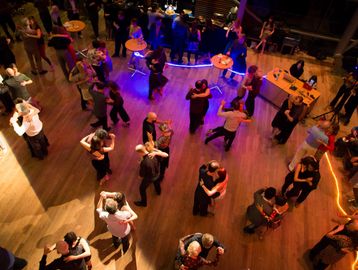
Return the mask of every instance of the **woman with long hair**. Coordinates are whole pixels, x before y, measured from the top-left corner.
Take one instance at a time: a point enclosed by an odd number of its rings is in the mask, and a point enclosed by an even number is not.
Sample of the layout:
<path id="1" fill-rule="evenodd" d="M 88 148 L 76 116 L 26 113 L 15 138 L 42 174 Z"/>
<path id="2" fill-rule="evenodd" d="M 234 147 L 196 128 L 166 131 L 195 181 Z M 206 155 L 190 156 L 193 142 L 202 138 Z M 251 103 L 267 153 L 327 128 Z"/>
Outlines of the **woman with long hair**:
<path id="1" fill-rule="evenodd" d="M 302 113 L 304 109 L 303 98 L 297 95 L 292 95 L 284 101 L 279 110 L 276 114 L 271 124 L 272 128 L 273 128 L 272 133 L 272 138 L 275 143 L 281 144 L 285 144 L 290 136 L 293 130 L 298 123 L 302 116 Z"/>
<path id="2" fill-rule="evenodd" d="M 295 205 L 297 207 L 304 201 L 312 190 L 316 189 L 320 180 L 319 164 L 313 156 L 307 156 L 302 158 L 301 162 L 297 164 L 295 168 L 292 172 L 288 173 L 285 179 L 285 182 L 282 187 L 281 190 L 282 195 L 288 199 L 292 197 L 298 196 Z M 292 184 L 293 186 L 288 192 L 287 190 Z"/>
<path id="3" fill-rule="evenodd" d="M 304 60 L 298 60 L 297 62 L 290 67 L 290 74 L 294 77 L 298 79 L 301 77 L 304 71 Z"/>
<path id="4" fill-rule="evenodd" d="M 69 81 L 76 84 L 78 90 L 80 94 L 81 100 L 81 106 L 82 110 L 86 110 L 88 105 L 93 105 L 93 98 L 89 92 L 89 89 L 92 84 L 98 81 L 97 75 L 91 64 L 88 62 L 87 58 L 80 54 L 77 58 L 76 65 L 71 71 L 69 75 Z"/>
<path id="5" fill-rule="evenodd" d="M 34 17 L 35 16 L 30 16 L 29 18 L 31 30 L 32 29 L 36 31 L 36 34 L 34 35 L 28 34 L 28 36 L 32 37 L 37 39 L 37 43 L 41 58 L 45 60 L 48 64 L 53 72 L 54 68 L 50 60 L 47 56 L 46 53 L 46 49 L 43 32 L 42 31 L 38 23 Z"/>
<path id="6" fill-rule="evenodd" d="M 145 56 L 145 57 L 147 61 L 147 65 L 150 70 L 149 81 L 149 93 L 148 97 L 150 100 L 154 100 L 153 93 L 153 92 L 158 91 L 161 96 L 162 94 L 163 88 L 169 80 L 163 75 L 163 71 L 165 66 L 166 61 L 166 57 L 165 52 L 163 47 L 159 46 L 156 50 L 148 52 Z"/>
<path id="7" fill-rule="evenodd" d="M 39 49 L 38 44 L 37 31 L 31 28 L 31 24 L 29 18 L 23 18 L 21 21 L 21 26 L 19 27 L 19 31 L 21 35 L 22 41 L 23 39 L 24 48 L 28 58 L 31 68 L 31 73 L 35 75 L 39 74 L 41 75 L 47 73 L 47 71 L 43 69 L 40 52 Z"/>
<path id="8" fill-rule="evenodd" d="M 225 54 L 228 52 L 232 45 L 234 41 L 242 37 L 242 30 L 241 21 L 239 18 L 235 20 L 228 29 L 226 33 L 226 38 L 228 41 L 223 53 Z"/>
<path id="9" fill-rule="evenodd" d="M 263 53 L 264 52 L 267 41 L 273 34 L 275 30 L 275 27 L 274 20 L 273 16 L 270 16 L 269 20 L 264 22 L 262 27 L 261 30 L 259 38 L 260 38 L 260 41 L 255 48 L 255 50 L 259 50 L 258 49 L 262 44 L 261 53 Z"/>
<path id="10" fill-rule="evenodd" d="M 100 185 L 102 185 L 109 180 L 109 176 L 112 172 L 110 168 L 110 163 L 108 153 L 114 150 L 115 142 L 115 135 L 112 133 L 108 134 L 104 129 L 99 129 L 94 133 L 92 133 L 84 137 L 79 143 L 91 154 L 93 167 L 96 169 L 97 175 L 97 179 Z M 109 136 L 111 139 L 111 144 L 108 146 L 105 145 L 105 139 Z"/>

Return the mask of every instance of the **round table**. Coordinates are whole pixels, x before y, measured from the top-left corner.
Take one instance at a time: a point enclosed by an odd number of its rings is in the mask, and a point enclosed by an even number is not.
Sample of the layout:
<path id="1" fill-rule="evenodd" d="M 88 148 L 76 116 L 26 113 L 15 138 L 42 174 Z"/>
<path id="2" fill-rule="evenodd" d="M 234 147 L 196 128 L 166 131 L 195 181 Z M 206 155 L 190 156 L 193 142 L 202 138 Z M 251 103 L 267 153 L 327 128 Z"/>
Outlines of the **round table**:
<path id="1" fill-rule="evenodd" d="M 77 50 L 81 50 L 80 49 L 78 45 L 78 33 L 83 30 L 86 26 L 87 25 L 83 22 L 78 20 L 72 20 L 64 23 L 63 26 L 65 27 L 66 31 L 73 34 L 75 41 L 75 45 L 77 49 Z"/>
<path id="2" fill-rule="evenodd" d="M 63 25 L 66 29 L 68 32 L 73 33 L 77 33 L 83 30 L 86 26 L 87 25 L 83 22 L 78 20 L 70 20 L 72 21 L 65 22 Z"/>
<path id="3" fill-rule="evenodd" d="M 130 40 L 126 41 L 125 46 L 128 50 L 132 51 L 133 53 L 136 52 L 142 51 L 147 48 L 147 44 L 144 40 L 138 39 L 128 39 Z M 147 75 L 141 70 L 144 70 L 140 67 L 140 63 L 138 60 L 138 56 L 134 55 L 135 59 L 134 57 L 135 64 L 134 62 L 134 68 L 130 67 L 127 68 L 133 72 L 131 76 L 132 77 L 137 73 L 139 73 L 143 75 Z"/>
<path id="4" fill-rule="evenodd" d="M 211 58 L 211 62 L 213 65 L 215 67 L 221 70 L 229 69 L 230 68 L 233 66 L 233 62 L 232 58 L 226 55 L 221 54 L 217 54 L 219 55 L 216 55 Z"/>
<path id="5" fill-rule="evenodd" d="M 217 54 L 219 55 L 216 55 L 211 58 L 211 62 L 215 68 L 219 69 L 218 79 L 217 80 L 216 84 L 213 85 L 209 88 L 212 89 L 217 89 L 222 95 L 221 87 L 223 87 L 219 85 L 219 83 L 221 72 L 222 70 L 229 69 L 233 66 L 233 62 L 232 58 L 226 55 L 221 54 Z"/>
<path id="6" fill-rule="evenodd" d="M 127 49 L 132 51 L 135 52 L 141 51 L 147 48 L 147 44 L 144 40 L 138 39 L 128 39 L 130 40 L 126 41 L 125 46 Z"/>

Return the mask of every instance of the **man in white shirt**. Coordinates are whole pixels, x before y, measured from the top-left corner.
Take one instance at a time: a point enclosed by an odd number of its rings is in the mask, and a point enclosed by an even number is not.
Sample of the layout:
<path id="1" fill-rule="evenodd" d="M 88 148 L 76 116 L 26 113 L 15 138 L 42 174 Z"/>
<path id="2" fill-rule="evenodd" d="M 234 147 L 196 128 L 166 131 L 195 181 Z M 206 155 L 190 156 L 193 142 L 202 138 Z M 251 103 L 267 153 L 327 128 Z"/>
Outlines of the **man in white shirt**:
<path id="1" fill-rule="evenodd" d="M 23 136 L 29 147 L 33 157 L 36 157 L 42 160 L 48 153 L 47 147 L 49 146 L 48 141 L 43 131 L 43 125 L 38 116 L 39 110 L 28 103 L 24 102 L 15 105 L 16 110 L 13 115 L 10 119 L 10 125 L 13 126 L 14 130 L 19 136 Z"/>
<path id="2" fill-rule="evenodd" d="M 129 247 L 129 237 L 131 229 L 128 219 L 131 217 L 131 212 L 127 211 L 118 210 L 117 202 L 110 198 L 104 197 L 102 193 L 101 194 L 97 207 L 96 211 L 98 212 L 100 218 L 106 222 L 108 230 L 112 235 L 113 244 L 117 249 L 122 242 L 123 250 L 123 254 L 127 251 Z M 105 199 L 105 205 L 103 209 L 103 202 Z"/>
<path id="3" fill-rule="evenodd" d="M 225 151 L 229 151 L 229 150 L 236 135 L 236 132 L 241 122 L 251 122 L 251 120 L 247 119 L 247 115 L 243 111 L 243 105 L 244 105 L 242 101 L 233 104 L 233 111 L 229 111 L 225 112 L 223 110 L 223 106 L 225 105 L 225 101 L 223 99 L 220 106 L 218 110 L 217 115 L 226 118 L 224 125 L 208 131 L 207 136 L 208 136 L 205 140 L 205 144 L 214 139 L 219 137 L 224 136 L 225 146 Z"/>

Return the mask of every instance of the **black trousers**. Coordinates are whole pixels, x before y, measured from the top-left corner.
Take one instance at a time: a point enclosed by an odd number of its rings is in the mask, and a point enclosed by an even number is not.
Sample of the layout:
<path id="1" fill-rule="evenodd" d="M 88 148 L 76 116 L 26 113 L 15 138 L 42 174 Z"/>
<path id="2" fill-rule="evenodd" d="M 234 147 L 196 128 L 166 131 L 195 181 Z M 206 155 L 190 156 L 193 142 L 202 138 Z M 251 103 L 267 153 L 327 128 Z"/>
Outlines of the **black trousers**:
<path id="1" fill-rule="evenodd" d="M 194 54 L 195 58 L 195 63 L 197 63 L 199 55 L 199 54 L 198 50 L 197 52 L 189 52 L 188 50 L 187 55 L 188 62 L 190 62 L 191 54 Z"/>
<path id="2" fill-rule="evenodd" d="M 305 188 L 300 185 L 294 184 L 292 177 L 290 177 L 286 176 L 284 185 L 282 186 L 281 191 L 282 195 L 284 195 L 288 198 L 298 196 L 297 200 L 295 201 L 298 203 L 302 203 L 307 197 L 312 190 L 313 189 L 307 188 Z M 292 184 L 293 184 L 293 188 L 286 192 L 287 188 Z"/>
<path id="3" fill-rule="evenodd" d="M 255 105 L 255 101 L 256 95 L 251 92 L 253 91 L 249 91 L 248 96 L 245 102 L 245 106 L 248 113 L 248 116 L 251 117 L 254 113 Z"/>
<path id="4" fill-rule="evenodd" d="M 7 113 L 11 113 L 14 107 L 15 106 L 11 97 L 9 93 L 10 92 L 6 92 L 2 94 L 0 94 L 0 99 L 3 104 L 5 108 Z"/>
<path id="5" fill-rule="evenodd" d="M 118 56 L 120 52 L 121 46 L 122 48 L 122 56 L 125 57 L 126 55 L 126 50 L 125 43 L 128 39 L 128 34 L 126 33 L 117 33 L 116 31 L 115 36 L 115 50 L 114 54 Z"/>
<path id="6" fill-rule="evenodd" d="M 329 246 L 331 241 L 330 240 L 327 236 L 325 236 L 310 250 L 309 255 L 310 260 L 313 261 L 317 255 L 327 247 Z M 321 270 L 325 269 L 329 266 L 328 264 L 324 264 L 320 259 L 318 262 L 314 264 L 314 269 L 317 270 Z"/>
<path id="7" fill-rule="evenodd" d="M 163 181 L 165 174 L 166 169 L 168 168 L 169 164 L 170 148 L 168 147 L 162 149 L 158 149 L 168 154 L 169 156 L 166 158 L 162 158 L 162 157 L 158 160 L 160 160 L 160 173 L 159 177 L 157 181 L 159 182 Z"/>
<path id="8" fill-rule="evenodd" d="M 20 270 L 24 268 L 28 264 L 26 260 L 18 257 L 15 257 L 14 265 L 13 266 L 12 270 Z"/>
<path id="9" fill-rule="evenodd" d="M 92 160 L 92 164 L 96 171 L 97 175 L 96 174 L 96 178 L 99 182 L 103 177 L 107 176 L 106 175 L 110 170 L 110 162 L 108 153 L 104 153 L 104 159 L 100 160 L 94 159 Z"/>
<path id="10" fill-rule="evenodd" d="M 347 88 L 345 84 L 343 84 L 338 91 L 336 95 L 332 101 L 330 102 L 330 106 L 333 107 L 336 112 L 339 112 L 343 107 L 350 95 L 350 88 Z M 336 105 L 339 100 L 341 100 L 340 101 L 336 107 Z"/>
<path id="11" fill-rule="evenodd" d="M 99 65 L 101 66 L 93 65 L 92 66 L 96 73 L 99 81 L 104 82 L 106 82 L 105 74 L 104 71 L 103 64 Z"/>
<path id="12" fill-rule="evenodd" d="M 358 105 L 358 94 L 356 95 L 351 95 L 347 102 L 346 103 L 344 107 L 345 108 L 344 121 L 347 125 L 348 124 L 351 118 L 353 113 L 357 107 Z"/>
<path id="13" fill-rule="evenodd" d="M 2 14 L 0 15 L 4 18 L 1 18 L 0 24 L 4 31 L 6 35 L 9 39 L 13 40 L 13 38 L 11 34 L 10 34 L 7 26 L 9 26 L 13 33 L 15 34 L 16 28 L 16 26 L 10 14 Z"/>
<path id="14" fill-rule="evenodd" d="M 207 138 L 205 139 L 206 143 L 209 142 L 214 139 L 219 137 L 224 136 L 225 146 L 225 147 L 227 150 L 231 148 L 232 143 L 236 136 L 236 132 L 232 132 L 227 130 L 222 126 L 221 126 L 214 129 L 213 130 L 214 133 Z"/>
<path id="15" fill-rule="evenodd" d="M 172 61 L 173 61 L 178 53 L 178 57 L 179 55 L 178 63 L 182 63 L 183 61 L 182 59 L 183 57 L 185 45 L 185 38 L 183 38 L 177 37 L 177 40 L 174 40 L 170 54 L 170 57 Z"/>
<path id="16" fill-rule="evenodd" d="M 121 243 L 123 247 L 123 253 L 124 253 L 128 250 L 129 246 L 129 242 L 130 234 L 129 234 L 124 237 L 120 238 L 116 236 L 112 235 L 112 240 L 113 244 L 117 249 Z"/>
<path id="17" fill-rule="evenodd" d="M 194 200 L 193 209 L 192 211 L 193 215 L 207 216 L 208 212 L 209 201 L 201 196 L 200 195 L 198 191 L 198 190 L 195 191 Z M 202 187 L 196 187 L 198 188 L 196 189 L 200 188 Z"/>
<path id="18" fill-rule="evenodd" d="M 81 104 L 82 111 L 83 109 L 84 111 L 87 107 L 87 101 L 84 100 L 83 97 L 82 91 L 80 87 L 78 85 L 77 88 L 80 94 Z"/>
<path id="19" fill-rule="evenodd" d="M 52 32 L 52 21 L 51 16 L 49 12 L 50 11 L 44 12 L 39 13 L 39 14 L 40 17 L 44 27 L 47 33 L 48 34 Z"/>
<path id="20" fill-rule="evenodd" d="M 153 184 L 155 188 L 157 194 L 159 195 L 161 192 L 160 180 L 159 182 L 156 177 L 155 179 L 152 178 L 145 178 L 145 176 L 142 180 L 141 184 L 139 188 L 139 190 L 141 198 L 141 202 L 147 204 L 147 198 L 146 189 L 150 186 L 148 185 Z"/>
<path id="21" fill-rule="evenodd" d="M 27 143 L 31 153 L 33 157 L 36 157 L 40 159 L 44 159 L 44 157 L 48 155 L 48 151 L 47 146 L 48 148 L 49 144 L 48 140 L 43 131 L 42 129 L 37 135 L 29 137 L 26 133 L 23 136 L 23 137 Z"/>
<path id="22" fill-rule="evenodd" d="M 190 112 L 190 120 L 189 129 L 190 133 L 195 133 L 195 132 L 200 125 L 202 121 L 203 115 L 203 113 L 196 113 Z"/>
<path id="23" fill-rule="evenodd" d="M 98 12 L 90 12 L 88 15 L 96 38 L 99 36 L 99 25 L 98 27 L 99 19 Z"/>
<path id="24" fill-rule="evenodd" d="M 116 115 L 120 114 L 119 115 L 122 120 L 122 121 L 126 123 L 130 121 L 130 119 L 126 111 L 123 106 L 113 106 L 110 112 L 110 117 L 113 122 L 113 123 L 117 123 L 119 120 L 118 116 Z"/>
<path id="25" fill-rule="evenodd" d="M 97 127 L 102 126 L 104 130 L 105 129 L 107 131 L 109 130 L 107 120 L 107 114 L 106 116 L 100 117 L 98 117 L 96 116 L 98 120 L 97 122 L 91 124 L 92 127 Z"/>

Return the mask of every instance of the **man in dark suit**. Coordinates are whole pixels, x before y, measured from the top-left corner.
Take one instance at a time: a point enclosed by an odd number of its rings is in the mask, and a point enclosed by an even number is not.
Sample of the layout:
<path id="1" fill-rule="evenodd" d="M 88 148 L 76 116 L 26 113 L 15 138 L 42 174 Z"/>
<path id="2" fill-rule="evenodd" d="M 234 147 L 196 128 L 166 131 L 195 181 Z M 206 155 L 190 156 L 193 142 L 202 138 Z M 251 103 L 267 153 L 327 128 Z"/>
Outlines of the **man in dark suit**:
<path id="1" fill-rule="evenodd" d="M 137 145 L 135 149 L 137 153 L 141 155 L 142 159 L 140 165 L 139 176 L 143 179 L 139 188 L 141 199 L 140 201 L 135 201 L 134 204 L 141 207 L 147 207 L 147 199 L 146 190 L 151 183 L 154 185 L 157 195 L 161 195 L 161 190 L 159 178 L 160 174 L 160 162 L 158 157 L 167 158 L 168 154 L 159 150 L 155 149 L 152 151 L 150 153 L 144 145 Z"/>
<path id="2" fill-rule="evenodd" d="M 100 9 L 101 5 L 101 1 L 97 0 L 86 0 L 85 5 L 88 12 L 88 16 L 90 21 L 96 38 L 100 37 L 99 36 L 99 25 L 98 27 L 99 19 L 98 12 Z"/>
<path id="3" fill-rule="evenodd" d="M 111 130 L 108 126 L 107 117 L 107 105 L 106 100 L 107 98 L 104 92 L 105 86 L 104 84 L 99 82 L 100 83 L 95 83 L 90 87 L 89 91 L 91 95 L 93 98 L 94 103 L 93 110 L 95 116 L 97 117 L 98 121 L 90 124 L 92 127 L 96 128 L 100 126 L 101 126 L 107 131 Z"/>
<path id="4" fill-rule="evenodd" d="M 247 208 L 247 212 L 246 214 L 248 219 L 251 223 L 244 227 L 244 232 L 252 235 L 255 231 L 255 229 L 264 224 L 266 220 L 263 214 L 267 216 L 271 215 L 273 211 L 274 200 L 276 193 L 276 188 L 271 187 L 264 189 L 260 189 L 254 193 L 254 203 Z"/>
<path id="5" fill-rule="evenodd" d="M 86 270 L 86 265 L 84 259 L 74 260 L 69 262 L 65 261 L 66 257 L 70 256 L 71 255 L 79 255 L 70 253 L 68 244 L 65 241 L 61 240 L 56 243 L 56 247 L 57 253 L 61 254 L 61 257 L 56 259 L 50 263 L 51 264 L 46 265 L 47 254 L 48 254 L 54 249 L 50 249 L 52 248 L 46 246 L 44 249 L 44 253 L 40 262 L 39 269 L 40 270 Z"/>
<path id="6" fill-rule="evenodd" d="M 214 180 L 217 176 L 217 170 L 218 170 L 220 166 L 218 162 L 214 160 L 212 161 L 211 161 L 207 164 L 202 165 L 199 170 L 199 178 L 197 188 L 196 188 L 194 197 L 193 214 L 194 216 L 200 214 L 200 216 L 207 216 L 208 214 L 208 207 L 210 203 L 211 200 L 209 196 L 207 195 L 202 187 L 202 185 L 205 185 L 209 190 L 213 188 L 215 185 Z M 201 185 L 201 179 L 203 182 Z"/>

